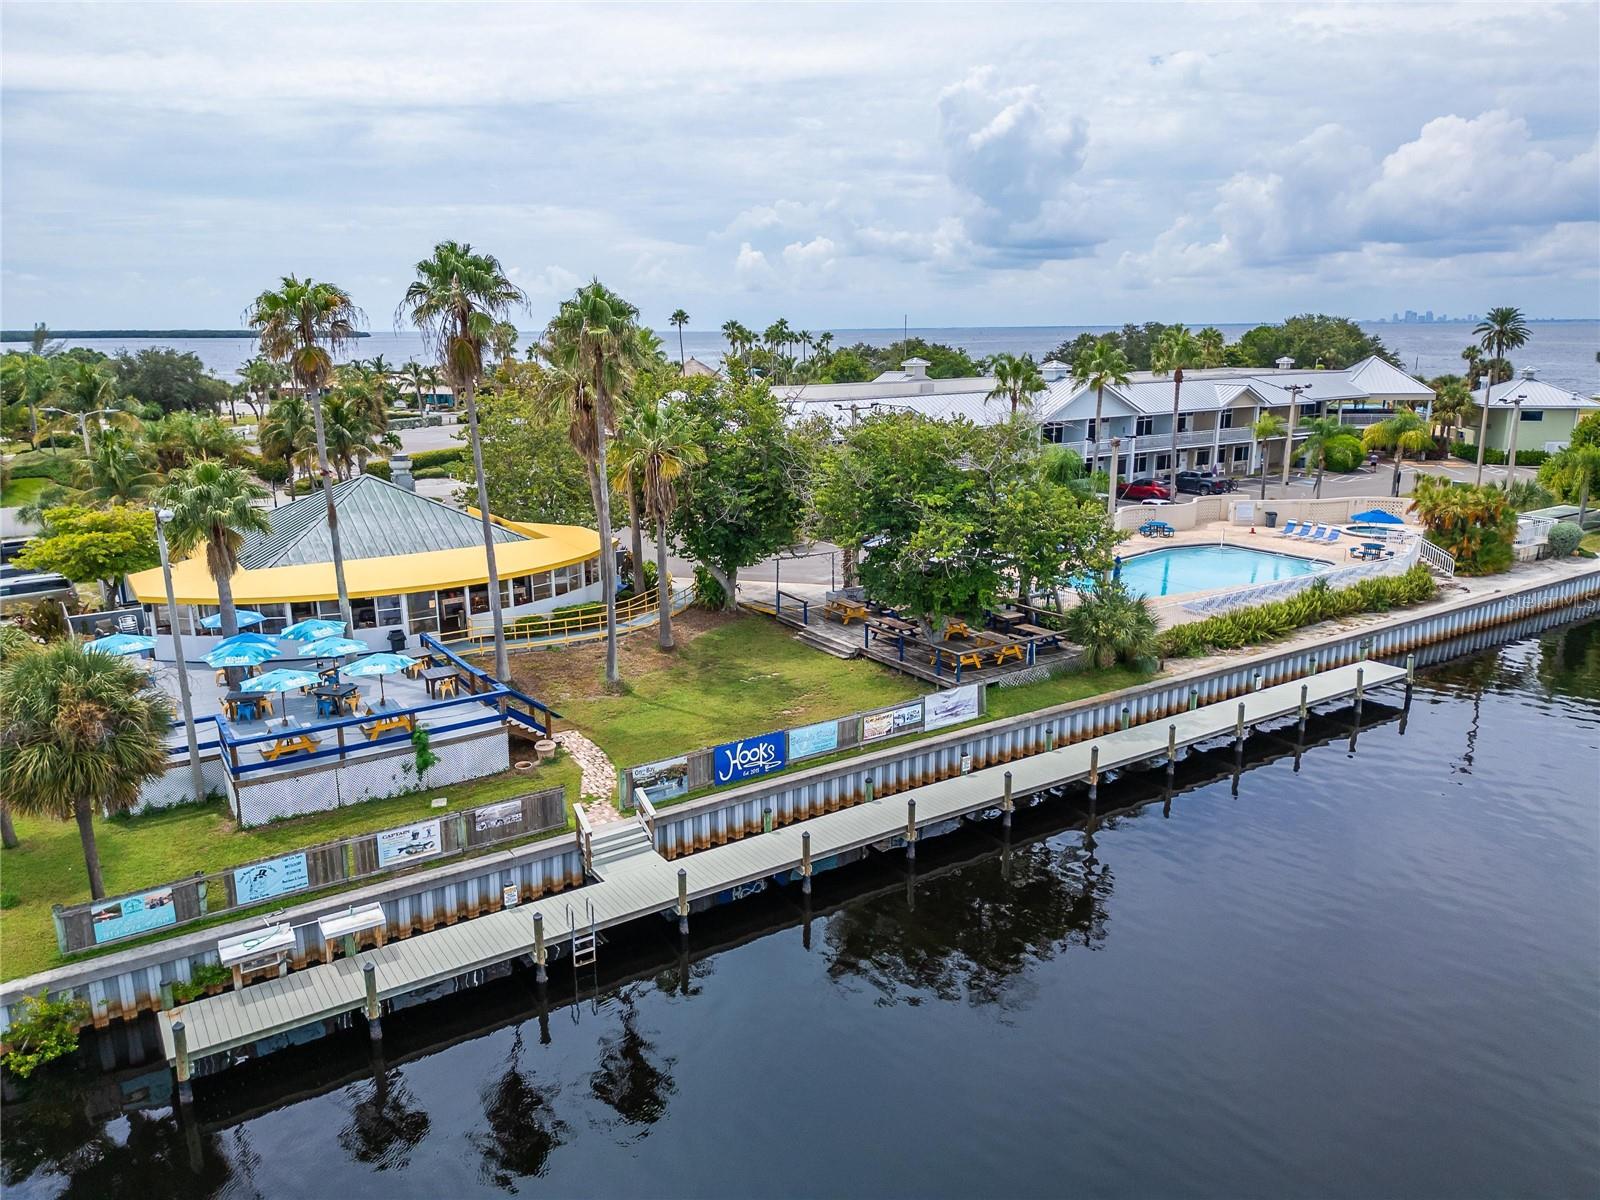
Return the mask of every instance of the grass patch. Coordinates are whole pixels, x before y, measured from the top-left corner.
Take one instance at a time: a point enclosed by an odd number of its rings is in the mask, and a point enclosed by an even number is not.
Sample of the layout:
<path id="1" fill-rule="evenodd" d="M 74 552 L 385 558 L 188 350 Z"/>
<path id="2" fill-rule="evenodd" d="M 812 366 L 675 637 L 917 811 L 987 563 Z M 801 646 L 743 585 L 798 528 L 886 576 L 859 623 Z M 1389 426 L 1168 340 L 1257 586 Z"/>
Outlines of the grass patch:
<path id="1" fill-rule="evenodd" d="M 987 692 L 987 713 L 984 720 L 1002 719 L 1132 687 L 1154 678 L 1154 674 L 1135 670 L 1124 665 L 1103 670 L 1095 669 L 1068 672 L 1039 682 L 1011 688 L 990 687 Z"/>
<path id="2" fill-rule="evenodd" d="M 1596 554 L 1600 554 L 1600 531 L 1595 531 L 1585 535 L 1580 542 L 1579 546 L 1580 550 L 1584 550 Z"/>
<path id="3" fill-rule="evenodd" d="M 621 640 L 624 692 L 610 695 L 602 688 L 604 643 L 514 654 L 514 685 L 552 705 L 571 724 L 595 741 L 620 768 L 775 730 L 793 727 L 917 697 L 930 690 L 917 681 L 866 660 L 841 661 L 794 640 L 790 633 L 764 618 L 744 615 L 709 614 L 691 610 L 674 623 L 680 647 L 673 653 L 661 653 L 651 633 L 641 632 Z"/>
<path id="4" fill-rule="evenodd" d="M 45 491 L 58 486 L 53 480 L 46 478 L 21 478 L 12 480 L 6 484 L 0 504 L 6 507 L 22 507 L 35 503 Z M 65 490 L 65 502 L 69 503 L 77 493 L 70 488 Z"/>
<path id="5" fill-rule="evenodd" d="M 142 816 L 95 821 L 104 882 L 110 895 L 168 882 L 196 872 L 208 873 L 332 840 L 438 815 L 430 806 L 431 798 L 448 797 L 451 811 L 556 786 L 567 789 L 569 829 L 572 825 L 571 804 L 578 796 L 580 772 L 576 763 L 562 753 L 554 761 L 527 774 L 514 772 L 360 804 L 245 830 L 237 830 L 223 802 L 184 806 Z M 14 820 L 22 846 L 0 856 L 6 891 L 17 895 L 19 903 L 0 914 L 0 979 L 8 980 L 88 957 L 82 953 L 65 960 L 57 951 L 50 906 L 88 900 L 87 877 L 75 824 L 17 815 Z M 181 927 L 183 932 L 239 918 L 245 909 Z M 310 895 L 280 898 L 262 907 L 267 910 L 305 901 Z M 133 939 L 106 947 L 106 953 L 142 943 Z M 141 940 L 158 941 L 171 932 Z"/>

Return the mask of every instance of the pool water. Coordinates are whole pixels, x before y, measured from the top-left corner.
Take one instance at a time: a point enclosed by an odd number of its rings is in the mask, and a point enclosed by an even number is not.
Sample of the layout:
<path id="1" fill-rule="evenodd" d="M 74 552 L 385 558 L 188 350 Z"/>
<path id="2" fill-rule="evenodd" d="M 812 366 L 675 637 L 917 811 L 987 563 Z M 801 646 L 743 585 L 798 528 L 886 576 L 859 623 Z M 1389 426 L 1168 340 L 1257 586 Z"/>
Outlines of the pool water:
<path id="1" fill-rule="evenodd" d="M 1119 578 L 1132 594 L 1158 597 L 1271 582 L 1317 572 L 1324 569 L 1325 564 L 1294 556 L 1227 545 L 1179 547 L 1149 551 L 1123 560 Z"/>

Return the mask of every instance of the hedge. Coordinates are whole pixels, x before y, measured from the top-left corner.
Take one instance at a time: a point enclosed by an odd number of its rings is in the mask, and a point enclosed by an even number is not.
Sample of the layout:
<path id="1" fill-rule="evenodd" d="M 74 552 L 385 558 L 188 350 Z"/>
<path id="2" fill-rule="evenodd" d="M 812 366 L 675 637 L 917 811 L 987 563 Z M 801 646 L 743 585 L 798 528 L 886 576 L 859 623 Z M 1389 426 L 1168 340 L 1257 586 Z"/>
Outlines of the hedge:
<path id="1" fill-rule="evenodd" d="M 1541 466 L 1550 456 L 1549 452 L 1538 449 L 1527 449 L 1519 448 L 1517 454 L 1517 466 Z M 1477 459 L 1477 448 L 1471 445 L 1457 442 L 1452 448 L 1453 455 L 1458 459 L 1474 463 Z M 1484 454 L 1485 465 L 1505 465 L 1507 456 L 1505 451 L 1492 447 L 1487 447 Z"/>
<path id="2" fill-rule="evenodd" d="M 81 455 L 55 455 L 43 450 L 24 452 L 13 457 L 8 465 L 8 475 L 13 479 L 45 478 L 63 486 L 73 486 L 82 459 Z"/>
<path id="3" fill-rule="evenodd" d="M 391 466 L 388 459 L 372 459 L 364 466 L 364 473 L 388 481 L 392 479 Z"/>
<path id="4" fill-rule="evenodd" d="M 410 455 L 414 472 L 429 468 L 446 467 L 465 460 L 467 456 L 467 447 L 456 447 L 421 451 Z"/>
<path id="5" fill-rule="evenodd" d="M 535 614 L 518 618 L 507 625 L 507 632 L 523 636 L 542 636 L 552 632 L 552 620 L 560 618 L 583 617 L 604 614 L 605 603 L 596 601 L 558 607 L 547 614 Z"/>

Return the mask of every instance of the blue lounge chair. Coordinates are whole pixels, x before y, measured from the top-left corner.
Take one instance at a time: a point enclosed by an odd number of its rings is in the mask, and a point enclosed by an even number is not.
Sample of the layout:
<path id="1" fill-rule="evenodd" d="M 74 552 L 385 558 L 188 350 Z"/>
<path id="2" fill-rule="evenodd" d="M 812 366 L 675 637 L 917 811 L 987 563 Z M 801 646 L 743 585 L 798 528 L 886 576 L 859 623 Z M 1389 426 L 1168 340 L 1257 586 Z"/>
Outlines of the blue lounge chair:
<path id="1" fill-rule="evenodd" d="M 1330 545 L 1336 543 L 1339 539 L 1341 535 L 1341 530 L 1336 527 L 1332 527 L 1323 539 L 1325 543 Z"/>
<path id="2" fill-rule="evenodd" d="M 1326 530 L 1326 526 L 1319 524 L 1313 526 L 1308 524 L 1302 527 L 1299 537 L 1304 540 L 1320 540 Z"/>
<path id="3" fill-rule="evenodd" d="M 1281 537 L 1292 537 L 1299 536 L 1301 529 L 1300 524 L 1294 520 L 1288 520 L 1279 535 Z"/>

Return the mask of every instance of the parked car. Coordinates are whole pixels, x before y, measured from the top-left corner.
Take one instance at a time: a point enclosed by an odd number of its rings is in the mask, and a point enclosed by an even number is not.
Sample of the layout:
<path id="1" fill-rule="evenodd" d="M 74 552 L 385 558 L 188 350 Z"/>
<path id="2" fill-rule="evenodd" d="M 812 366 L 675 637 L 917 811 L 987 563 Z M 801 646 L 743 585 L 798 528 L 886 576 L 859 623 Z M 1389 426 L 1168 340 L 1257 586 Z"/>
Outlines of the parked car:
<path id="1" fill-rule="evenodd" d="M 1235 485 L 1231 479 L 1197 471 L 1182 471 L 1177 474 L 1176 483 L 1178 492 L 1205 495 L 1235 491 Z"/>
<path id="2" fill-rule="evenodd" d="M 1117 487 L 1117 495 L 1119 499 L 1135 500 L 1158 499 L 1170 499 L 1169 491 L 1164 485 L 1149 477 L 1138 477 L 1119 483 Z"/>

